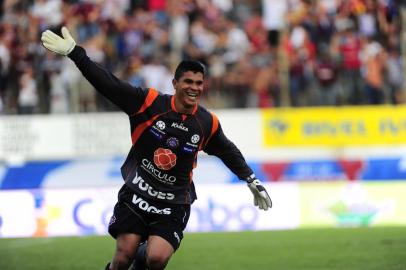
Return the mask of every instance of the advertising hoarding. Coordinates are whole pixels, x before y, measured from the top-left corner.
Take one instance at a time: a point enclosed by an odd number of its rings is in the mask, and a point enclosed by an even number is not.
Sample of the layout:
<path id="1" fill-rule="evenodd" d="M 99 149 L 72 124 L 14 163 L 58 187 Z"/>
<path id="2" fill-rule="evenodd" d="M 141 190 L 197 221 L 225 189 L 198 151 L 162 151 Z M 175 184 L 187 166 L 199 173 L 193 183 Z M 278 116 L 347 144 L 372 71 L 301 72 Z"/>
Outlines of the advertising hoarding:
<path id="1" fill-rule="evenodd" d="M 265 147 L 298 146 L 321 146 L 338 147 L 406 144 L 406 106 L 375 106 L 371 107 L 361 106 L 340 108 L 333 107 L 313 108 L 268 109 L 262 111 L 264 142 Z"/>

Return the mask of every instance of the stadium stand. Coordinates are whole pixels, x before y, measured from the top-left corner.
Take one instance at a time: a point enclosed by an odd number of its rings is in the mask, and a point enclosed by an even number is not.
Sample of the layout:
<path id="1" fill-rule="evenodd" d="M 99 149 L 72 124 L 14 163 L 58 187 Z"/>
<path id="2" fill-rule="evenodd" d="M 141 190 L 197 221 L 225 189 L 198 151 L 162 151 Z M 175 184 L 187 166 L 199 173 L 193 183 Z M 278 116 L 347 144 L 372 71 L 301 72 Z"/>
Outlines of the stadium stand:
<path id="1" fill-rule="evenodd" d="M 79 0 L 4 0 L 0 14 L 0 114 L 43 114 L 106 111 L 115 111 L 114 106 L 97 94 L 75 69 L 70 61 L 46 52 L 39 42 L 40 32 L 49 28 L 58 30 L 63 24 L 69 28 L 79 43 L 85 47 L 92 59 L 109 68 L 113 73 L 135 85 L 154 87 L 165 93 L 171 93 L 171 71 L 180 59 L 197 59 L 208 65 L 209 77 L 203 104 L 211 108 L 230 108 L 296 106 L 387 104 L 398 104 L 404 102 L 402 57 L 401 52 L 401 26 L 400 1 L 390 0 L 318 0 L 265 0 L 261 1 L 239 0 Z"/>

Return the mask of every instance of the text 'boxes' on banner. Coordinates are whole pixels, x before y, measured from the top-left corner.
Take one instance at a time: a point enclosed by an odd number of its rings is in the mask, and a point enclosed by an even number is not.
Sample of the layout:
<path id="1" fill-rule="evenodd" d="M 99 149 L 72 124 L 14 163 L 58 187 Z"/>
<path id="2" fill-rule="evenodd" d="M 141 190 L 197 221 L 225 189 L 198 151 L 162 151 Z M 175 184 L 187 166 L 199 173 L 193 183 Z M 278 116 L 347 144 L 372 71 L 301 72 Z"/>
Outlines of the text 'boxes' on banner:
<path id="1" fill-rule="evenodd" d="M 268 147 L 303 146 L 330 146 L 334 147 L 343 146 L 358 146 L 387 145 L 406 144 L 406 106 L 390 106 L 372 107 L 366 106 L 364 107 L 301 108 L 299 109 L 270 109 L 262 111 L 264 145 Z"/>

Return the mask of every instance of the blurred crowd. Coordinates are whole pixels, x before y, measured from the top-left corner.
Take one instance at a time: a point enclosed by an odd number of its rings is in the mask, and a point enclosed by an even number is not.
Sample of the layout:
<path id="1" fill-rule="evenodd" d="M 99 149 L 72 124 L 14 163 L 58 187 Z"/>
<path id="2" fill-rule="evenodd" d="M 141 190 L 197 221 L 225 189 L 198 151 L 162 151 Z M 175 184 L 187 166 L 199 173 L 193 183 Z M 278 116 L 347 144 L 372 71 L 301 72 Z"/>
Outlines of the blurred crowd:
<path id="1" fill-rule="evenodd" d="M 181 59 L 198 59 L 207 66 L 208 72 L 202 103 L 211 108 L 230 108 L 294 106 L 329 106 L 379 104 L 398 104 L 404 102 L 403 64 L 401 50 L 401 0 L 121 0 L 1 0 L 0 20 L 0 112 L 4 114 L 59 113 L 106 111 L 117 110 L 112 104 L 97 93 L 82 76 L 69 59 L 47 52 L 40 43 L 41 32 L 47 29 L 59 32 L 62 25 L 66 25 L 79 45 L 83 46 L 93 60 L 107 68 L 118 77 L 138 86 L 155 88 L 163 93 L 172 94 L 173 70 Z"/>

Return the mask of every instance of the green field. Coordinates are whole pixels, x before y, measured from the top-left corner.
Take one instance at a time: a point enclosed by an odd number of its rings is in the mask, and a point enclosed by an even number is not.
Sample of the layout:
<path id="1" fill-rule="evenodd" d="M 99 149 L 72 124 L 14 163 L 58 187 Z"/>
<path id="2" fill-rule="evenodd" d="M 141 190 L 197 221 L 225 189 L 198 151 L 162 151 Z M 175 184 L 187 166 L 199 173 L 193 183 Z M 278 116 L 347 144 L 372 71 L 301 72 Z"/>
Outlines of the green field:
<path id="1" fill-rule="evenodd" d="M 187 233 L 181 247 L 171 260 L 167 270 L 237 270 L 266 269 L 273 270 L 306 269 L 311 270 L 324 269 L 360 270 L 365 269 L 388 270 L 406 270 L 406 227 L 378 227 L 376 228 L 318 229 L 304 229 L 288 231 L 249 232 L 237 233 Z M 114 240 L 108 237 L 60 237 L 54 238 L 19 239 L 0 239 L 0 270 L 52 270 L 56 269 L 65 270 L 84 270 L 91 269 L 102 270 L 106 262 L 110 260 L 114 250 Z"/>

